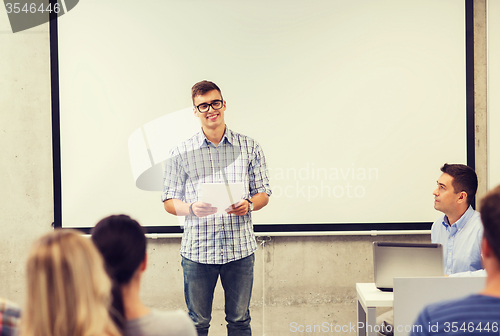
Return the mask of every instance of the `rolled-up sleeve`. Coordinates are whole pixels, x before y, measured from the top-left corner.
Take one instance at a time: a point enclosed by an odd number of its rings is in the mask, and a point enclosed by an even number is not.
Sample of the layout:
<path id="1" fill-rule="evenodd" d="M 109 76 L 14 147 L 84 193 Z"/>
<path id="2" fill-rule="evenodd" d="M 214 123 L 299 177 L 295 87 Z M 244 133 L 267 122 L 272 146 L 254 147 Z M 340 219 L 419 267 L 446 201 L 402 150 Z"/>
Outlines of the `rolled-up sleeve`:
<path id="1" fill-rule="evenodd" d="M 181 164 L 182 160 L 178 151 L 175 149 L 171 151 L 170 156 L 165 165 L 165 171 L 163 185 L 162 202 L 174 198 L 183 200 L 185 193 L 185 188 L 187 176 Z"/>
<path id="2" fill-rule="evenodd" d="M 252 197 L 258 193 L 265 193 L 270 196 L 272 193 L 270 188 L 269 179 L 269 175 L 265 158 L 263 151 L 257 142 L 255 145 L 255 154 L 249 166 L 249 185 L 250 197 Z"/>

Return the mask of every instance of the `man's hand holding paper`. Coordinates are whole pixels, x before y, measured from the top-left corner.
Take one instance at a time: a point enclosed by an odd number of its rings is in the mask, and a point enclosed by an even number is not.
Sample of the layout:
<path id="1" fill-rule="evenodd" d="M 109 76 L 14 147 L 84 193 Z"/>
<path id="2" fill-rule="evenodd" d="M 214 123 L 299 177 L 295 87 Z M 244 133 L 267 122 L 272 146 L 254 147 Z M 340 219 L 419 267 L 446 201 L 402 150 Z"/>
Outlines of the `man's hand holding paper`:
<path id="1" fill-rule="evenodd" d="M 247 214 L 249 208 L 249 204 L 247 200 L 243 199 L 240 200 L 240 201 L 232 205 L 228 208 L 225 210 L 228 214 L 232 214 L 240 216 Z"/>
<path id="2" fill-rule="evenodd" d="M 244 215 L 248 209 L 248 202 L 242 199 L 244 195 L 244 188 L 243 183 L 202 183 L 202 194 L 201 198 L 203 203 L 210 204 L 212 208 L 217 208 L 216 213 L 219 214 L 225 214 L 230 213 L 238 215 Z"/>
<path id="3" fill-rule="evenodd" d="M 194 202 L 191 207 L 192 211 L 196 217 L 205 217 L 216 213 L 217 212 L 217 208 L 208 203 L 197 201 L 199 202 Z"/>

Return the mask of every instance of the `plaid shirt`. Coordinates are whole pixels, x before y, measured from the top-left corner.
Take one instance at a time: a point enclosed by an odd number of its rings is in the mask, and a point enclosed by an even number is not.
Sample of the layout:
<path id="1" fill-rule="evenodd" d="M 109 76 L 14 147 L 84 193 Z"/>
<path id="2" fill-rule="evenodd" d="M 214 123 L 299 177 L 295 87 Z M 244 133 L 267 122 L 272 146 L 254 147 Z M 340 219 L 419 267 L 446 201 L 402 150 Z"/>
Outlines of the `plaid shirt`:
<path id="1" fill-rule="evenodd" d="M 218 146 L 209 141 L 201 131 L 171 150 L 170 158 L 167 162 L 165 170 L 163 201 L 174 198 L 182 200 L 187 203 L 195 202 L 200 200 L 201 188 L 202 183 L 223 183 L 226 177 L 228 183 L 244 183 L 244 198 L 248 199 L 258 193 L 264 193 L 271 195 L 269 180 L 264 154 L 258 143 L 249 137 L 233 132 L 227 128 Z M 216 214 L 200 218 L 190 215 L 186 216 L 185 224 L 181 248 L 181 255 L 191 261 L 207 264 L 222 264 L 241 259 L 250 255 L 257 249 L 251 218 L 251 213 L 242 216 L 223 214 Z"/>
<path id="2" fill-rule="evenodd" d="M 0 336 L 10 336 L 17 335 L 20 318 L 20 307 L 11 302 L 5 299 L 0 298 L 0 319 L 1 323 L 0 328 Z"/>

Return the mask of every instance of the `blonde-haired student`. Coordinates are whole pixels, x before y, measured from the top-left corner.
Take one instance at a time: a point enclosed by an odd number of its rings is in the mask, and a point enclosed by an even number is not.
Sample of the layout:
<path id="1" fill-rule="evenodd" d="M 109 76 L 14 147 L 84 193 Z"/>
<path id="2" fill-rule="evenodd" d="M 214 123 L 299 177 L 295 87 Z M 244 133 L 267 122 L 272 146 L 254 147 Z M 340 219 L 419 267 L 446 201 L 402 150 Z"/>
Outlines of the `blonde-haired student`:
<path id="1" fill-rule="evenodd" d="M 102 257 L 90 239 L 81 236 L 77 231 L 69 230 L 56 230 L 38 239 L 32 246 L 27 263 L 27 291 L 25 308 L 21 320 L 20 336 L 119 336 L 120 333 L 108 314 L 108 310 L 111 300 L 111 283 L 105 271 Z"/>

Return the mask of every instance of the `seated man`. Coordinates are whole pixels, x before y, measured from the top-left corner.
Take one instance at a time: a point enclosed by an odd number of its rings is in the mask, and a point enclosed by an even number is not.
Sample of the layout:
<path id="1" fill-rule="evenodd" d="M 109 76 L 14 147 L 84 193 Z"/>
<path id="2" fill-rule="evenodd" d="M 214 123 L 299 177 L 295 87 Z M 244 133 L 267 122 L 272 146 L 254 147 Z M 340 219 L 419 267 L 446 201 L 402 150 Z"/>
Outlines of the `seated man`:
<path id="1" fill-rule="evenodd" d="M 13 336 L 18 334 L 18 330 L 20 319 L 20 311 L 21 313 L 20 307 L 12 302 L 2 298 L 0 298 L 0 323 L 1 321 L 0 330 L 0 336 Z"/>
<path id="2" fill-rule="evenodd" d="M 434 204 L 435 209 L 445 214 L 433 223 L 431 230 L 431 243 L 438 243 L 443 245 L 444 273 L 451 276 L 484 276 L 484 272 L 481 268 L 481 241 L 483 230 L 479 213 L 472 208 L 471 204 L 477 190 L 478 183 L 475 171 L 466 165 L 445 163 L 441 168 L 442 173 L 437 182 L 437 187 L 433 193 L 435 199 Z M 377 325 L 384 325 L 378 335 L 393 336 L 392 328 L 393 322 L 393 310 L 380 315 L 377 319 Z"/>
<path id="3" fill-rule="evenodd" d="M 500 321 L 500 185 L 485 196 L 481 203 L 481 218 L 484 225 L 484 234 L 481 247 L 483 262 L 487 275 L 485 289 L 479 294 L 471 295 L 461 299 L 448 301 L 427 306 L 420 314 L 413 327 L 412 336 L 423 335 L 442 335 L 446 334 L 461 335 L 499 335 Z"/>
<path id="4" fill-rule="evenodd" d="M 445 164 L 441 169 L 442 173 L 437 182 L 438 186 L 433 193 L 435 197 L 434 208 L 444 213 L 432 226 L 431 233 L 431 242 L 443 244 L 445 275 L 474 275 L 472 272 L 482 269 L 480 247 L 483 229 L 479 213 L 472 208 L 471 204 L 476 193 L 478 184 L 476 174 L 472 168 L 459 164 Z"/>

